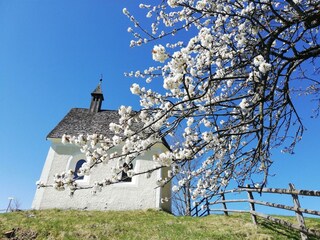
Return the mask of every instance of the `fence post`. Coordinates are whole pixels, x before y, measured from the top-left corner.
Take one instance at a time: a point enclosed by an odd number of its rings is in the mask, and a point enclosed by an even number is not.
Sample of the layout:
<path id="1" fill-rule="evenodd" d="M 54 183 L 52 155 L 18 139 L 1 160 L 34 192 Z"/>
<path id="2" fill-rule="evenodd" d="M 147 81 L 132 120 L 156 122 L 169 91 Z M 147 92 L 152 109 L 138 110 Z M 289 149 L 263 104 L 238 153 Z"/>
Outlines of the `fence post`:
<path id="1" fill-rule="evenodd" d="M 7 207 L 6 211 L 7 213 L 10 209 L 11 211 L 11 206 L 12 200 L 13 200 L 15 199 L 11 197 L 7 198 L 9 199 L 9 203 Z"/>
<path id="2" fill-rule="evenodd" d="M 198 216 L 198 202 L 195 202 L 196 216 L 197 218 Z"/>
<path id="3" fill-rule="evenodd" d="M 221 195 L 221 198 L 224 202 L 225 200 L 225 196 L 223 192 Z M 227 207 L 225 202 L 222 203 L 224 209 L 227 210 Z M 224 211 L 224 215 L 227 216 L 228 216 L 228 211 Z"/>
<path id="4" fill-rule="evenodd" d="M 209 205 L 208 198 L 206 198 L 206 207 L 207 215 L 210 215 L 210 210 Z"/>
<path id="5" fill-rule="evenodd" d="M 298 222 L 298 225 L 304 229 L 306 229 L 305 223 L 303 215 L 299 210 L 298 208 L 302 207 L 300 205 L 299 199 L 297 194 L 292 194 L 292 196 L 295 209 L 296 208 L 295 212 L 296 214 L 296 218 Z M 308 239 L 307 235 L 301 232 L 300 231 L 300 235 L 302 240 L 306 240 Z M 295 186 L 291 183 L 289 183 L 289 187 L 291 191 L 295 190 Z"/>
<path id="6" fill-rule="evenodd" d="M 255 211 L 255 207 L 254 202 L 251 202 L 254 200 L 252 192 L 248 191 L 247 192 L 249 201 L 250 209 L 251 211 Z M 251 218 L 254 225 L 257 225 L 257 220 L 256 215 L 255 215 L 251 213 Z M 251 187 L 249 186 L 251 185 L 247 185 L 247 188 Z"/>

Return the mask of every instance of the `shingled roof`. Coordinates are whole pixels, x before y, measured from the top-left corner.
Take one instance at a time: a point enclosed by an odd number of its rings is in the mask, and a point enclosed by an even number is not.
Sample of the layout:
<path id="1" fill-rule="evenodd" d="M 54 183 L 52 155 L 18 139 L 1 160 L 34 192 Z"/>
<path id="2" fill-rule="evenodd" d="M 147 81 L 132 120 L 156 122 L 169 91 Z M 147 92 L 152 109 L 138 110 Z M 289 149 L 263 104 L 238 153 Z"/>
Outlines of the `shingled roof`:
<path id="1" fill-rule="evenodd" d="M 120 118 L 118 110 L 102 110 L 101 107 L 102 102 L 104 99 L 103 94 L 101 88 L 101 84 L 102 80 L 101 78 L 99 84 L 91 94 L 92 97 L 90 107 L 89 109 L 83 108 L 72 108 L 69 112 L 59 123 L 47 136 L 47 138 L 61 138 L 65 134 L 73 136 L 76 136 L 80 134 L 101 134 L 108 138 L 112 138 L 114 134 L 109 128 L 110 123 L 118 123 Z M 143 127 L 143 122 L 136 122 L 131 126 L 133 131 L 137 131 Z M 169 145 L 163 137 L 161 142 L 169 149 L 170 149 Z"/>
<path id="2" fill-rule="evenodd" d="M 72 108 L 69 112 L 59 123 L 47 136 L 47 138 L 62 138 L 63 134 L 74 136 L 81 134 L 101 134 L 106 137 L 111 138 L 114 134 L 109 128 L 109 123 L 118 123 L 120 117 L 117 110 L 102 110 L 98 112 L 91 112 L 90 109 L 80 108 Z M 162 142 L 170 151 L 170 147 L 165 138 L 162 138 Z M 140 123 L 136 123 L 135 130 L 141 129 Z"/>
<path id="3" fill-rule="evenodd" d="M 47 136 L 47 138 L 62 138 L 63 134 L 75 135 L 84 134 L 102 134 L 107 137 L 112 137 L 113 135 L 109 128 L 109 124 L 113 122 L 117 124 L 120 117 L 117 110 L 102 110 L 98 112 L 91 112 L 90 109 L 78 108 L 72 108 L 69 112 L 59 123 Z"/>

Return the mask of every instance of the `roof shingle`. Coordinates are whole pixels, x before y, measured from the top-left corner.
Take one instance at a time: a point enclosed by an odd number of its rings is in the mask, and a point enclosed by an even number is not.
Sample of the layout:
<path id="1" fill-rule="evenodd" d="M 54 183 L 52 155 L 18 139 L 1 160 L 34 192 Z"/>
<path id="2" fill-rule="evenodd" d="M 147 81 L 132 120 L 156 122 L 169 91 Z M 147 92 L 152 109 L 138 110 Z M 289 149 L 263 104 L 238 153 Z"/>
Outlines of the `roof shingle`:
<path id="1" fill-rule="evenodd" d="M 117 124 L 120 117 L 117 110 L 102 110 L 98 112 L 92 112 L 88 109 L 80 108 L 72 108 L 69 112 L 59 123 L 47 136 L 47 138 L 62 138 L 63 134 L 73 135 L 86 134 L 102 134 L 107 137 L 111 137 L 115 134 L 109 129 L 109 124 L 113 122 Z"/>

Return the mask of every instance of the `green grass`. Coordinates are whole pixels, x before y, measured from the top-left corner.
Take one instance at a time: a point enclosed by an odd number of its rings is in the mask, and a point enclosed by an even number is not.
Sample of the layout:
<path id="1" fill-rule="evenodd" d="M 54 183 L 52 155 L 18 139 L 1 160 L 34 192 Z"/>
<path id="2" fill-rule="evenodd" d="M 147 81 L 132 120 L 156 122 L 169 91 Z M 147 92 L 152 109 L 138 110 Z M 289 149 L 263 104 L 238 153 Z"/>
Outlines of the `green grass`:
<path id="1" fill-rule="evenodd" d="M 269 239 L 300 239 L 299 233 L 281 226 L 267 222 L 258 218 L 259 224 L 256 228 L 251 222 L 250 216 L 245 214 L 236 214 L 226 217 L 222 215 L 213 215 L 201 218 L 183 217 L 176 217 L 165 212 L 152 210 L 142 211 L 125 211 L 121 212 L 109 211 L 104 212 L 98 211 L 80 211 L 70 210 L 66 211 L 58 210 L 44 210 L 42 211 L 29 211 L 0 214 L 0 239 L 4 239 L 4 233 L 16 228 L 16 239 L 52 239 L 56 240 L 63 239 L 127 239 L 147 240 L 166 239 L 170 240 L 179 239 L 252 239 L 256 240 Z M 315 229 L 320 230 L 320 219 L 309 219 L 306 220 L 307 226 Z M 289 221 L 295 221 L 295 218 L 285 217 Z"/>

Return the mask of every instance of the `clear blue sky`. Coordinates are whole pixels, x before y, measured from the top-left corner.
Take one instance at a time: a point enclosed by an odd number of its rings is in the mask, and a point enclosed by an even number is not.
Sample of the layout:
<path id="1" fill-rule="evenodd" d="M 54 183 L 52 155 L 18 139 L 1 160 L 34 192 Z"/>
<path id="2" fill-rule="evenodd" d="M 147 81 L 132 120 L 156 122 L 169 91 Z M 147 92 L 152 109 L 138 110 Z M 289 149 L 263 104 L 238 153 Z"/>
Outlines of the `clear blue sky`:
<path id="1" fill-rule="evenodd" d="M 4 209 L 8 203 L 8 197 L 14 197 L 20 201 L 24 210 L 30 208 L 36 187 L 35 182 L 39 179 L 49 146 L 46 136 L 72 107 L 88 107 L 90 103 L 90 93 L 96 86 L 102 73 L 104 81 L 102 87 L 105 98 L 103 108 L 116 109 L 121 105 L 131 105 L 138 109 L 138 98 L 130 94 L 129 88 L 134 80 L 123 77 L 125 71 L 142 69 L 153 64 L 151 57 L 152 45 L 131 49 L 129 43 L 131 36 L 126 32 L 130 22 L 121 12 L 125 6 L 132 12 L 142 13 L 137 7 L 140 2 L 131 0 L 68 0 L 0 0 L 0 127 L 1 131 L 0 142 L 0 209 Z M 294 182 L 297 188 L 308 189 L 320 189 L 320 159 L 319 155 L 320 145 L 319 137 L 320 133 L 319 119 L 310 120 L 310 109 L 306 108 L 309 104 L 309 100 L 297 99 L 299 109 L 303 111 L 305 124 L 308 129 L 294 156 L 280 154 L 278 150 L 273 156 L 275 163 L 271 172 L 277 175 L 269 180 L 269 187 L 287 187 L 289 182 Z M 316 209 L 316 201 L 310 202 Z"/>

